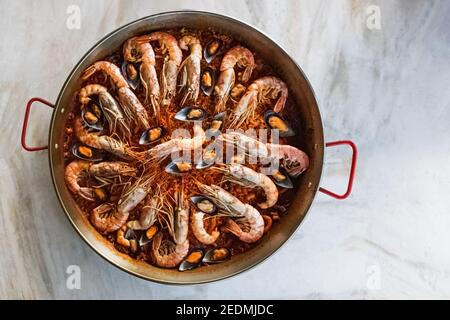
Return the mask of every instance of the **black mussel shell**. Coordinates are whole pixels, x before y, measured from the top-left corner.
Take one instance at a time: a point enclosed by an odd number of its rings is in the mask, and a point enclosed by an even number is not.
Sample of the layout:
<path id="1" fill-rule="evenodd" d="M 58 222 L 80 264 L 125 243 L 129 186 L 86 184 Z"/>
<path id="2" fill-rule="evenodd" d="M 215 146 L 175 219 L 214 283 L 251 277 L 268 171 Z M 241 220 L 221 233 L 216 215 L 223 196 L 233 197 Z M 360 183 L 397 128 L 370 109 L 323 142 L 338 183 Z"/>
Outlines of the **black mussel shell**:
<path id="1" fill-rule="evenodd" d="M 84 122 L 88 127 L 93 129 L 97 131 L 102 131 L 104 127 L 104 118 L 102 110 L 99 104 L 96 99 L 91 99 L 91 100 L 88 105 L 83 108 L 81 112 L 81 115 Z"/>
<path id="2" fill-rule="evenodd" d="M 122 74 L 131 88 L 134 90 L 138 87 L 140 79 L 139 70 L 139 66 L 135 64 L 131 63 L 127 61 L 123 61 L 122 65 L 121 66 L 121 70 Z"/>
<path id="3" fill-rule="evenodd" d="M 187 256 L 180 265 L 178 270 L 180 271 L 184 271 L 191 270 L 197 267 L 201 264 L 203 256 L 203 251 L 199 249 L 193 249 Z"/>
<path id="4" fill-rule="evenodd" d="M 212 93 L 214 89 L 216 81 L 216 74 L 214 70 L 210 68 L 207 68 L 202 72 L 200 81 L 200 86 L 205 95 L 210 96 Z"/>
<path id="5" fill-rule="evenodd" d="M 211 215 L 217 212 L 218 209 L 214 202 L 209 198 L 205 196 L 201 195 L 191 196 L 191 201 L 194 203 L 198 210 Z"/>
<path id="6" fill-rule="evenodd" d="M 108 199 L 109 195 L 108 191 L 104 188 L 100 188 L 102 187 L 98 188 L 94 188 L 94 192 L 95 198 L 103 202 L 104 202 Z"/>
<path id="7" fill-rule="evenodd" d="M 279 113 L 272 111 L 268 111 L 265 116 L 265 121 L 268 126 L 272 129 L 274 129 L 278 130 L 280 138 L 281 137 L 287 137 L 294 136 L 295 134 L 294 130 L 292 129 L 288 123 Z"/>
<path id="8" fill-rule="evenodd" d="M 90 147 L 85 145 L 79 144 L 74 144 L 71 149 L 73 155 L 78 158 L 84 160 L 96 162 L 97 161 L 102 161 L 104 158 L 104 154 L 101 150 Z"/>
<path id="9" fill-rule="evenodd" d="M 139 244 L 140 246 L 144 246 L 151 242 L 151 241 L 156 233 L 157 233 L 159 229 L 156 225 L 152 225 L 147 231 L 143 232 L 140 238 L 139 239 Z"/>
<path id="10" fill-rule="evenodd" d="M 182 121 L 201 121 L 205 119 L 206 117 L 206 112 L 202 108 L 196 107 L 188 107 L 190 106 L 182 108 L 175 116 L 175 119 Z"/>
<path id="11" fill-rule="evenodd" d="M 226 112 L 222 112 L 214 116 L 211 122 L 210 127 L 208 130 L 212 133 L 220 132 L 221 129 L 224 121 L 225 119 Z"/>
<path id="12" fill-rule="evenodd" d="M 271 175 L 273 180 L 275 184 L 284 188 L 288 188 L 289 189 L 293 188 L 293 183 L 286 171 L 282 168 L 281 167 L 277 170 L 274 170 Z"/>
<path id="13" fill-rule="evenodd" d="M 205 46 L 203 52 L 204 50 L 203 55 L 208 64 L 209 63 L 219 54 L 223 51 L 223 43 L 221 40 L 217 39 L 213 39 Z"/>
<path id="14" fill-rule="evenodd" d="M 199 161 L 196 165 L 196 169 L 205 169 L 210 167 L 216 163 L 216 160 L 218 156 L 216 148 L 214 144 L 210 144 L 205 148 L 203 152 L 201 161 Z"/>
<path id="15" fill-rule="evenodd" d="M 183 174 L 188 172 L 192 170 L 193 168 L 192 163 L 190 162 L 176 161 L 172 161 L 165 167 L 165 171 L 168 173 L 175 174 Z"/>
<path id="16" fill-rule="evenodd" d="M 211 264 L 218 263 L 228 260 L 231 256 L 231 252 L 226 248 L 215 248 L 206 252 L 206 253 L 203 258 L 202 262 Z"/>
<path id="17" fill-rule="evenodd" d="M 166 135 L 167 131 L 164 127 L 160 126 L 156 126 L 156 127 L 151 128 L 144 131 L 141 135 L 139 142 L 140 145 L 148 145 L 156 142 L 163 138 Z"/>

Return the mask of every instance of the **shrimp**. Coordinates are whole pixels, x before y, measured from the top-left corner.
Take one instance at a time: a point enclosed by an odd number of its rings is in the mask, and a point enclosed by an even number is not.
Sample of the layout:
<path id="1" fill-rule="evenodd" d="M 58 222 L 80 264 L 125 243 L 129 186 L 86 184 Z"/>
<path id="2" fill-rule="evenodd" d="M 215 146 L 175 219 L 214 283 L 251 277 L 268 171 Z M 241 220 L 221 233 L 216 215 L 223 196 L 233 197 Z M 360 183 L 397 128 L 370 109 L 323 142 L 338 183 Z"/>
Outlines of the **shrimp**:
<path id="1" fill-rule="evenodd" d="M 110 77 L 117 89 L 118 100 L 129 122 L 134 123 L 141 128 L 146 129 L 150 128 L 148 115 L 145 109 L 133 92 L 130 88 L 127 82 L 121 73 L 120 69 L 113 63 L 106 61 L 98 61 L 89 67 L 82 73 L 81 78 L 82 80 L 86 80 L 97 72 L 102 71 Z"/>
<path id="2" fill-rule="evenodd" d="M 105 87 L 97 84 L 91 84 L 82 88 L 79 93 L 79 100 L 81 104 L 81 109 L 91 101 L 91 96 L 94 95 L 98 96 L 99 105 L 109 125 L 109 131 L 112 133 L 116 133 L 116 129 L 120 136 L 129 138 L 131 136 L 131 132 L 129 127 L 127 124 L 122 111 L 116 101 L 107 90 Z"/>
<path id="3" fill-rule="evenodd" d="M 281 160 L 288 174 L 294 177 L 298 176 L 306 170 L 309 166 L 309 158 L 307 154 L 301 150 L 293 146 L 280 144 L 264 143 L 242 133 L 236 132 L 232 132 L 221 135 L 219 139 L 227 143 L 231 143 L 239 149 L 243 150 L 247 155 L 254 157 L 259 157 L 263 163 L 277 163 Z"/>
<path id="4" fill-rule="evenodd" d="M 87 187 L 81 187 L 78 182 L 82 177 L 83 175 L 87 175 L 89 171 L 91 164 L 90 162 L 82 160 L 74 160 L 66 166 L 65 171 L 65 180 L 68 187 L 71 192 L 80 196 L 89 201 L 95 201 L 95 192 L 93 188 Z"/>
<path id="5" fill-rule="evenodd" d="M 264 232 L 265 223 L 263 218 L 257 209 L 248 204 L 244 204 L 246 208 L 244 212 L 244 216 L 235 220 L 229 219 L 225 228 L 225 229 L 229 231 L 238 237 L 242 241 L 248 243 L 253 243 L 259 240 L 262 236 Z"/>
<path id="6" fill-rule="evenodd" d="M 83 177 L 92 176 L 100 180 L 103 178 L 112 178 L 122 176 L 134 176 L 136 172 L 136 169 L 129 166 L 125 163 L 119 162 L 103 162 L 96 164 L 92 164 L 91 162 L 83 160 L 74 160 L 65 167 L 65 179 L 69 190 L 89 201 L 95 201 L 95 188 L 87 187 L 81 187 L 78 182 Z"/>
<path id="7" fill-rule="evenodd" d="M 206 140 L 206 135 L 200 124 L 194 124 L 193 129 L 194 134 L 193 138 L 185 138 L 181 137 L 173 138 L 150 149 L 145 151 L 143 157 L 149 161 L 160 161 L 164 159 L 171 154 L 175 152 L 186 151 L 194 150 L 200 148 Z"/>
<path id="8" fill-rule="evenodd" d="M 123 53 L 124 59 L 132 63 L 141 62 L 139 69 L 140 80 L 145 89 L 145 96 L 149 98 L 154 112 L 157 118 L 159 118 L 160 88 L 157 73 L 155 67 L 156 62 L 155 58 L 155 54 L 150 43 L 148 42 L 139 41 L 140 37 L 133 37 L 126 41 L 123 47 Z"/>
<path id="9" fill-rule="evenodd" d="M 230 193 L 219 186 L 213 185 L 208 186 L 203 184 L 197 181 L 196 183 L 200 191 L 211 198 L 212 201 L 217 205 L 221 212 L 224 212 L 228 215 L 234 217 L 240 217 L 244 215 L 246 209 L 246 205 L 237 198 Z"/>
<path id="10" fill-rule="evenodd" d="M 164 32 L 154 32 L 148 35 L 139 36 L 139 42 L 147 42 L 158 41 L 164 52 L 168 53 L 163 65 L 160 82 L 162 89 L 162 100 L 161 104 L 164 106 L 170 105 L 172 98 L 176 95 L 176 90 L 178 67 L 180 66 L 182 59 L 182 53 L 175 37 L 168 33 Z"/>
<path id="11" fill-rule="evenodd" d="M 162 209 L 162 203 L 160 197 L 159 191 L 152 197 L 146 197 L 144 205 L 141 210 L 139 220 L 134 220 L 127 222 L 127 227 L 134 230 L 145 230 L 151 227 L 157 220 L 158 215 L 158 211 Z"/>
<path id="12" fill-rule="evenodd" d="M 225 173 L 225 180 L 242 185 L 248 187 L 259 187 L 263 189 L 265 193 L 266 197 L 266 201 L 257 204 L 260 208 L 265 209 L 269 208 L 276 204 L 278 197 L 278 190 L 276 186 L 272 180 L 264 174 L 257 172 L 250 168 L 239 164 L 232 164 L 230 165 L 226 165 L 223 167 L 219 167 L 213 168 Z"/>
<path id="13" fill-rule="evenodd" d="M 175 210 L 166 202 L 167 209 L 162 212 L 167 216 L 163 220 L 167 226 L 170 234 L 173 238 L 173 242 L 169 240 L 162 240 L 163 236 L 162 233 L 158 233 L 155 237 L 152 244 L 152 256 L 154 261 L 159 267 L 172 268 L 178 265 L 188 253 L 189 249 L 189 242 L 187 238 L 189 227 L 189 205 L 187 201 L 184 197 L 183 187 L 181 191 L 178 191 L 175 195 L 175 199 L 176 206 Z"/>
<path id="14" fill-rule="evenodd" d="M 274 112 L 281 112 L 284 107 L 288 94 L 288 89 L 284 82 L 277 78 L 272 76 L 265 76 L 254 81 L 247 89 L 244 95 L 243 95 L 235 108 L 231 117 L 230 127 L 237 128 L 241 126 L 249 120 L 255 118 L 255 114 L 258 106 L 267 103 L 269 99 L 278 99 L 274 107 Z"/>
<path id="15" fill-rule="evenodd" d="M 129 216 L 130 211 L 134 209 L 147 195 L 149 191 L 149 188 L 155 176 L 151 176 L 138 179 L 135 184 L 126 189 L 119 200 L 117 205 L 110 203 L 103 204 L 93 209 L 90 216 L 90 221 L 99 232 L 104 233 L 109 233 L 117 230 L 125 224 Z"/>
<path id="16" fill-rule="evenodd" d="M 215 112 L 216 114 L 224 111 L 231 89 L 234 85 L 235 81 L 235 73 L 234 68 L 236 65 L 241 68 L 245 68 L 242 77 L 242 82 L 246 83 L 250 79 L 255 63 L 253 55 L 247 48 L 240 46 L 236 46 L 227 51 L 222 60 L 220 68 L 220 73 L 215 88 L 215 92 L 218 98 L 215 108 Z"/>
<path id="17" fill-rule="evenodd" d="M 135 153 L 124 143 L 121 141 L 105 135 L 102 135 L 98 132 L 91 132 L 83 125 L 83 121 L 80 117 L 76 117 L 74 124 L 74 129 L 77 137 L 82 143 L 94 148 L 101 149 L 109 152 L 121 158 L 128 160 L 135 158 Z"/>
<path id="18" fill-rule="evenodd" d="M 202 212 L 195 212 L 192 217 L 191 221 L 191 225 L 192 231 L 197 240 L 204 244 L 214 244 L 220 235 L 220 232 L 216 230 L 213 230 L 210 235 L 205 228 L 204 223 L 204 215 L 206 215 Z"/>
<path id="19" fill-rule="evenodd" d="M 179 47 L 183 50 L 190 50 L 191 54 L 185 59 L 181 65 L 180 70 L 181 74 L 180 89 L 184 91 L 182 100 L 180 104 L 183 105 L 187 99 L 189 99 L 195 102 L 198 98 L 200 86 L 200 62 L 202 58 L 202 48 L 199 40 L 192 36 L 183 36 L 179 41 Z"/>

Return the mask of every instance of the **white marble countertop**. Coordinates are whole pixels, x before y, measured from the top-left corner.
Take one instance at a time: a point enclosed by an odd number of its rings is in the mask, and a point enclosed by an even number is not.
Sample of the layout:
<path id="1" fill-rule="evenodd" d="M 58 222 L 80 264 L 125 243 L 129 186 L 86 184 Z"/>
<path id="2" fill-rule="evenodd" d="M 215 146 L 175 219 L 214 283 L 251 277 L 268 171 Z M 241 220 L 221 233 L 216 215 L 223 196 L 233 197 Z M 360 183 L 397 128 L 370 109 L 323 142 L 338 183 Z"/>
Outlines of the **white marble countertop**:
<path id="1" fill-rule="evenodd" d="M 147 299 L 242 298 L 450 298 L 450 196 L 450 90 L 450 4 L 445 1 L 281 1 L 103 1 L 1 1 L 0 28 L 2 32 L 0 51 L 0 114 L 2 133 L 0 137 L 0 229 L 3 236 L 0 246 L 0 298 L 143 298 Z M 327 140 L 350 138 L 358 144 L 360 153 L 354 192 L 348 200 L 339 202 L 319 193 L 305 222 L 290 241 L 270 259 L 250 271 L 227 280 L 205 285 L 177 287 L 156 284 L 135 278 L 117 269 L 96 255 L 73 231 L 58 202 L 51 183 L 46 152 L 28 153 L 20 148 L 20 133 L 26 101 L 33 96 L 40 96 L 54 102 L 68 73 L 84 53 L 105 34 L 128 22 L 150 14 L 177 9 L 199 9 L 231 15 L 257 26 L 281 44 L 304 69 L 316 92 L 321 110 Z M 329 152 L 322 184 L 343 190 L 348 168 L 348 152 Z M 45 144 L 51 110 L 36 107 L 31 115 L 30 142 Z M 66 269 L 70 264 L 81 267 L 81 289 L 69 290 L 66 286 Z M 79 6 L 81 13 L 81 28 L 72 30 L 66 27 L 69 5 Z M 379 6 L 381 17 L 381 29 L 368 28 L 367 21 L 373 11 L 372 5 Z"/>

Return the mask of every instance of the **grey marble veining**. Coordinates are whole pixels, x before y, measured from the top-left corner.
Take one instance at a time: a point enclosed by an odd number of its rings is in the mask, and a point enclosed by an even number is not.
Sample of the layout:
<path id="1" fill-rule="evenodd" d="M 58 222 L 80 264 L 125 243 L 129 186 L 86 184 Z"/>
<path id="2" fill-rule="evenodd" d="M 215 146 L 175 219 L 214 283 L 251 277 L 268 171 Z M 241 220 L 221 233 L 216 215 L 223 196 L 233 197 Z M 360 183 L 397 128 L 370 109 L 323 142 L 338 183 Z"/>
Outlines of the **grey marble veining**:
<path id="1" fill-rule="evenodd" d="M 0 298 L 124 298 L 167 299 L 190 298 L 347 298 L 450 298 L 450 201 L 448 195 L 450 188 L 450 30 L 448 1 L 208 1 L 1 1 L 0 28 L 2 35 L 0 50 L 0 114 L 2 133 L 0 137 L 0 227 L 2 234 L 0 249 Z M 20 149 L 20 133 L 25 104 L 30 97 L 37 95 L 54 102 L 68 73 L 83 54 L 105 34 L 128 22 L 146 15 L 175 9 L 196 9 L 228 14 L 255 25 L 281 44 L 303 68 L 314 87 L 321 110 L 327 140 L 352 139 L 359 145 L 360 155 L 354 191 L 348 200 L 340 202 L 319 194 L 306 220 L 290 241 L 268 261 L 241 275 L 214 284 L 180 287 L 159 285 L 135 278 L 113 267 L 98 256 L 76 235 L 59 206 L 50 178 L 46 152 L 28 153 Z M 343 190 L 348 168 L 348 151 L 329 150 L 322 184 Z M 45 144 L 51 111 L 38 105 L 32 112 L 28 136 L 30 143 Z M 67 290 L 66 285 L 66 267 L 79 264 L 82 274 L 80 290 Z M 68 5 L 78 5 L 81 10 L 81 30 L 69 30 L 66 26 Z M 379 6 L 381 15 L 381 30 L 371 30 L 366 26 L 367 8 L 371 5 Z"/>

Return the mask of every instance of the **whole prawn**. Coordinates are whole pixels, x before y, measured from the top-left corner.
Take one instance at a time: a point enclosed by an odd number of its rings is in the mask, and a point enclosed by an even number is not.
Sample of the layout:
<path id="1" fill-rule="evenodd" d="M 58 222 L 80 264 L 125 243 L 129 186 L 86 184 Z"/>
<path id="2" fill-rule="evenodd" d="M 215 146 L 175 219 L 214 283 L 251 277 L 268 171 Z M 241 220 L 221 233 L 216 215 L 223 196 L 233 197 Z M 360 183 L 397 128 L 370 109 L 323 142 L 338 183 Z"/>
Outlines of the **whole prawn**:
<path id="1" fill-rule="evenodd" d="M 103 233 L 107 233 L 115 231 L 122 227 L 126 222 L 129 216 L 130 211 L 134 209 L 147 195 L 150 189 L 150 186 L 155 176 L 150 176 L 148 177 L 139 179 L 131 186 L 126 189 L 119 200 L 117 205 L 110 203 L 103 204 L 93 209 L 90 216 L 90 221 L 99 232 Z"/>
<path id="2" fill-rule="evenodd" d="M 307 154 L 301 150 L 293 146 L 280 144 L 264 143 L 242 133 L 236 132 L 231 132 L 222 135 L 218 138 L 222 141 L 232 144 L 239 149 L 243 150 L 247 155 L 260 158 L 262 162 L 269 163 L 277 163 L 281 160 L 285 168 L 289 175 L 296 177 L 305 171 L 309 166 L 309 158 Z"/>
<path id="3" fill-rule="evenodd" d="M 194 124 L 193 129 L 194 134 L 192 138 L 185 138 L 179 137 L 173 138 L 154 147 L 144 152 L 141 157 L 150 162 L 156 161 L 160 161 L 164 159 L 168 156 L 175 152 L 184 151 L 188 151 L 197 149 L 202 146 L 206 139 L 206 135 L 200 124 Z"/>
<path id="4" fill-rule="evenodd" d="M 144 41 L 139 37 L 133 37 L 126 41 L 123 47 L 123 55 L 125 60 L 133 63 L 140 62 L 139 73 L 141 82 L 145 89 L 145 96 L 150 99 L 150 102 L 157 119 L 159 119 L 160 89 L 157 73 L 155 67 L 156 61 L 155 54 L 151 45 L 148 41 Z"/>
<path id="5" fill-rule="evenodd" d="M 183 36 L 179 41 L 179 47 L 183 50 L 190 50 L 190 54 L 183 62 L 180 67 L 181 76 L 179 76 L 180 79 L 179 84 L 180 88 L 183 92 L 183 96 L 182 100 L 180 104 L 184 105 L 185 101 L 189 99 L 194 102 L 197 100 L 199 94 L 200 84 L 200 62 L 202 58 L 202 48 L 200 42 L 196 37 L 190 36 Z"/>
<path id="6" fill-rule="evenodd" d="M 235 77 L 236 79 L 234 68 L 236 65 L 241 68 L 245 68 L 245 69 L 242 75 L 242 82 L 245 83 L 250 79 L 255 63 L 253 55 L 247 48 L 240 46 L 236 46 L 227 51 L 222 60 L 220 68 L 220 72 L 215 89 L 215 93 L 217 97 L 217 102 L 215 108 L 215 114 L 225 111 L 225 107 L 231 90 L 235 83 Z"/>
<path id="7" fill-rule="evenodd" d="M 172 236 L 173 242 L 169 240 L 163 240 L 163 235 L 160 231 L 153 240 L 151 252 L 155 264 L 161 267 L 168 268 L 172 268 L 178 265 L 188 253 L 189 249 L 189 242 L 187 238 L 189 226 L 189 205 L 184 197 L 183 186 L 180 191 L 177 192 L 174 199 L 176 204 L 175 210 L 173 210 L 172 206 L 166 203 L 166 210 L 162 210 L 166 216 L 163 220 L 167 227 L 170 235 Z"/>
<path id="8" fill-rule="evenodd" d="M 167 57 L 165 58 L 162 70 L 160 83 L 162 90 L 162 99 L 161 103 L 164 107 L 170 105 L 172 99 L 176 93 L 176 89 L 178 69 L 182 60 L 182 53 L 177 41 L 177 39 L 170 34 L 165 32 L 154 32 L 148 35 L 139 36 L 139 42 L 142 43 L 158 41 L 164 53 L 167 52 Z"/>
<path id="9" fill-rule="evenodd" d="M 267 103 L 271 99 L 275 99 L 278 97 L 274 107 L 274 112 L 281 112 L 286 102 L 288 94 L 288 89 L 284 82 L 277 78 L 272 76 L 265 76 L 254 81 L 247 89 L 245 93 L 241 98 L 234 110 L 230 121 L 229 126 L 233 128 L 238 128 L 240 127 L 249 120 L 255 118 L 257 109 L 259 105 Z"/>
<path id="10" fill-rule="evenodd" d="M 221 214 L 237 219 L 235 220 L 229 219 L 227 223 L 226 229 L 234 234 L 242 241 L 249 243 L 253 243 L 260 239 L 264 231 L 264 221 L 259 211 L 252 206 L 251 205 L 242 203 L 239 199 L 220 187 L 214 185 L 208 186 L 198 183 L 199 189 L 211 198 L 219 208 Z"/>
<path id="11" fill-rule="evenodd" d="M 82 80 L 86 80 L 94 74 L 101 71 L 110 77 L 117 90 L 117 94 L 119 102 L 129 122 L 134 123 L 142 129 L 146 129 L 150 128 L 148 116 L 147 112 L 136 96 L 130 88 L 127 82 L 121 73 L 120 69 L 113 63 L 106 61 L 98 61 L 89 67 L 82 73 L 81 78 Z"/>
<path id="12" fill-rule="evenodd" d="M 83 123 L 82 117 L 77 117 L 74 122 L 74 130 L 77 137 L 82 143 L 95 148 L 104 150 L 109 152 L 121 158 L 128 160 L 133 159 L 135 154 L 126 144 L 119 140 L 106 135 L 102 135 L 98 132 L 90 132 L 87 127 Z"/>
<path id="13" fill-rule="evenodd" d="M 275 205 L 278 199 L 278 190 L 276 186 L 272 180 L 267 176 L 263 173 L 257 172 L 250 168 L 236 163 L 237 164 L 226 165 L 219 167 L 214 168 L 225 173 L 225 181 L 229 181 L 235 183 L 248 187 L 258 187 L 262 188 L 264 192 L 266 197 L 266 201 L 258 203 L 258 206 L 263 209 L 269 208 Z"/>
<path id="14" fill-rule="evenodd" d="M 96 95 L 98 98 L 99 103 L 105 117 L 109 125 L 109 131 L 112 133 L 118 133 L 122 137 L 128 138 L 132 135 L 129 127 L 127 124 L 124 116 L 121 109 L 114 98 L 110 94 L 105 87 L 97 84 L 91 84 L 82 88 L 79 93 L 79 101 L 81 104 L 81 109 L 91 101 L 91 96 Z"/>
<path id="15" fill-rule="evenodd" d="M 123 176 L 133 177 L 136 173 L 136 169 L 123 162 L 103 162 L 96 164 L 83 160 L 74 160 L 65 167 L 65 180 L 69 190 L 89 201 L 95 201 L 95 189 L 92 187 L 81 187 L 78 182 L 81 178 L 89 175 L 104 182 L 103 178 L 111 179 L 116 177 Z"/>

